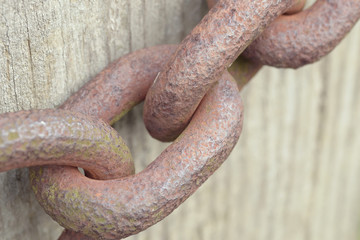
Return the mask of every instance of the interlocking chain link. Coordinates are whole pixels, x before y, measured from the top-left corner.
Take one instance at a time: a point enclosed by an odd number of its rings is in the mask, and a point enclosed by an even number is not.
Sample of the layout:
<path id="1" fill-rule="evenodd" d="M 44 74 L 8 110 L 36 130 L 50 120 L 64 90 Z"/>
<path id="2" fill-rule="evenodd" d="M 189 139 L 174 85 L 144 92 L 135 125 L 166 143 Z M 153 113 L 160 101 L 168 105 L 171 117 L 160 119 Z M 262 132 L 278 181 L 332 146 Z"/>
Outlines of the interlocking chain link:
<path id="1" fill-rule="evenodd" d="M 57 110 L 34 110 L 0 115 L 0 172 L 21 167 L 30 167 L 30 178 L 33 190 L 41 205 L 49 215 L 67 229 L 59 239 L 118 239 L 140 232 L 167 216 L 196 190 L 227 158 L 237 141 L 241 131 L 243 116 L 239 88 L 251 78 L 264 64 L 281 67 L 298 67 L 317 60 L 333 49 L 360 17 L 360 0 L 318 0 L 314 6 L 300 13 L 294 14 L 303 8 L 305 1 L 291 0 L 243 1 L 223 0 L 216 4 L 217 0 L 208 0 L 209 7 L 214 6 L 194 30 L 179 46 L 171 45 L 143 49 L 127 55 L 114 62 L 72 96 Z M 156 138 L 166 141 L 176 139 L 164 152 L 143 171 L 134 175 L 134 165 L 129 151 L 121 138 L 109 125 L 119 119 L 146 97 L 143 117 L 149 132 Z M 81 174 L 76 167 L 84 168 L 86 177 Z M 229 72 L 236 78 L 237 83 L 226 69 L 231 65 Z M 280 16 L 285 13 L 294 15 Z"/>
<path id="2" fill-rule="evenodd" d="M 35 195 L 46 212 L 66 228 L 83 232 L 95 238 L 118 239 L 138 232 L 154 224 L 169 214 L 194 192 L 220 165 L 227 157 L 237 141 L 240 134 L 242 122 L 242 105 L 236 83 L 227 74 L 212 90 L 203 101 L 193 118 L 192 122 L 177 140 L 172 144 L 153 162 L 144 171 L 130 177 L 104 181 L 96 181 L 82 176 L 77 169 L 68 167 L 39 167 L 31 169 L 30 176 Z M 67 101 L 63 108 L 73 108 L 85 112 L 95 113 L 97 118 L 104 119 L 104 114 L 96 110 L 104 104 L 108 104 L 108 94 L 107 89 L 117 89 L 112 97 L 117 98 L 123 103 L 117 107 L 119 112 L 127 111 L 130 104 L 134 105 L 139 93 L 133 90 L 140 81 L 144 84 L 140 85 L 145 91 L 168 60 L 165 56 L 176 49 L 172 46 L 160 46 L 135 52 L 119 60 L 121 64 L 121 75 L 107 74 L 114 72 L 107 69 L 90 83 L 73 96 L 74 100 Z M 93 104 L 77 108 L 75 102 L 84 102 L 75 100 L 79 97 L 83 100 L 94 97 L 92 91 L 99 91 L 92 86 L 101 86 L 106 89 L 101 89 L 95 96 Z M 160 65 L 153 59 L 154 55 L 162 56 Z M 142 78 L 138 78 L 138 69 L 151 69 L 151 71 L 141 71 Z M 108 81 L 109 85 L 103 83 Z M 147 84 L 142 81 L 147 80 Z"/>
<path id="3" fill-rule="evenodd" d="M 268 1 L 257 1 L 247 0 L 241 1 L 223 0 L 213 7 L 210 11 L 184 40 L 165 70 L 160 73 L 147 95 L 144 108 L 144 120 L 149 133 L 155 138 L 165 141 L 173 140 L 186 126 L 199 103 L 208 90 L 217 80 L 224 71 L 250 43 L 256 39 L 265 27 L 270 25 L 270 30 L 256 42 L 250 53 L 246 54 L 255 63 L 297 67 L 316 60 L 333 49 L 360 17 L 360 1 L 352 0 L 329 0 L 325 1 L 320 0 L 311 8 L 299 14 L 281 18 L 271 27 L 270 23 L 277 17 L 293 6 L 297 2 L 272 0 Z M 272 32 L 278 34 L 276 38 L 272 38 Z M 268 60 L 263 60 L 266 54 Z"/>
<path id="4" fill-rule="evenodd" d="M 273 20 L 295 4 L 292 0 L 276 0 L 258 1 L 246 0 L 242 1 L 224 0 L 216 4 L 202 20 L 182 42 L 176 52 L 175 56 L 171 58 L 165 70 L 161 72 L 148 92 L 144 106 L 144 121 L 149 132 L 153 137 L 163 141 L 168 141 L 172 140 L 181 133 L 188 123 L 201 100 L 209 89 L 220 77 L 228 66 L 232 64 L 239 55 Z"/>

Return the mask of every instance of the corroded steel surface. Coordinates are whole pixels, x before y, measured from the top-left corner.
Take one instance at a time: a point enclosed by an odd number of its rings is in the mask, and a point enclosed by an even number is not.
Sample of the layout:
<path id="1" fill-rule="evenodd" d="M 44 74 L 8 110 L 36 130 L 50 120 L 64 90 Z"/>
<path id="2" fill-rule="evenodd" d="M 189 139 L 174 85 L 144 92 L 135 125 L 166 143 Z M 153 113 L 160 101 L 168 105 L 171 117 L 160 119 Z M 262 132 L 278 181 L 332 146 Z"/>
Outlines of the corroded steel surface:
<path id="1" fill-rule="evenodd" d="M 66 229 L 65 229 L 61 235 L 58 240 L 96 240 L 92 238 L 87 236 L 80 233 L 74 232 L 70 230 Z"/>
<path id="2" fill-rule="evenodd" d="M 147 95 L 144 108 L 144 120 L 147 128 L 152 136 L 163 141 L 173 140 L 186 126 L 196 108 L 207 91 L 219 78 L 225 70 L 238 56 L 265 28 L 272 21 L 294 4 L 291 0 L 274 0 L 260 1 L 246 0 L 242 1 L 224 0 L 214 6 L 209 12 L 183 41 L 177 50 L 176 54 L 169 62 L 166 69 L 159 74 Z"/>
<path id="3" fill-rule="evenodd" d="M 128 55 L 115 61 L 111 64 L 74 94 L 60 107 L 64 109 L 69 109 L 89 115 L 100 118 L 111 124 L 119 119 L 123 116 L 134 106 L 144 99 L 148 89 L 152 83 L 158 72 L 165 64 L 167 59 L 174 53 L 177 45 L 156 46 L 149 49 L 142 49 Z M 74 239 L 92 239 L 80 233 L 69 230 L 65 230 L 59 238 L 59 240 Z M 112 178 L 118 178 L 133 174 L 133 172 L 126 173 L 118 175 Z M 102 176 L 98 176 L 94 179 L 108 179 L 106 175 Z"/>
<path id="4" fill-rule="evenodd" d="M 259 63 L 279 67 L 286 67 L 297 68 L 309 63 L 315 62 L 333 50 L 338 43 L 342 40 L 351 29 L 360 17 L 360 0 L 318 0 L 312 7 L 300 13 L 289 16 L 282 16 L 277 19 L 244 51 L 243 55 Z"/>
<path id="5" fill-rule="evenodd" d="M 293 6 L 286 10 L 285 14 L 292 14 L 296 13 L 300 11 L 304 8 L 306 1 L 307 0 L 293 0 Z M 207 4 L 209 9 L 213 7 L 219 0 L 207 0 Z"/>
<path id="6" fill-rule="evenodd" d="M 309 10 L 290 16 L 279 16 L 283 14 L 293 14 L 303 8 L 305 0 L 289 0 L 245 1 L 223 0 L 215 6 L 180 46 L 162 46 L 143 49 L 123 57 L 109 66 L 64 103 L 59 110 L 35 110 L 0 115 L 0 171 L 37 165 L 31 168 L 30 177 L 34 193 L 47 213 L 67 229 L 60 237 L 61 240 L 74 239 L 119 239 L 139 232 L 163 219 L 191 195 L 225 160 L 236 143 L 241 132 L 243 107 L 238 90 L 265 64 L 283 67 L 297 67 L 316 60 L 330 51 L 343 37 L 360 17 L 360 2 L 356 0 L 341 1 L 329 0 L 320 0 Z M 163 140 L 177 139 L 153 162 L 143 171 L 135 175 L 130 152 L 116 132 L 107 125 L 119 119 L 144 98 L 151 85 L 144 107 L 144 116 L 147 128 L 154 137 Z M 76 167 L 85 168 L 87 177 L 83 176 Z M 271 23 L 269 27 L 255 42 L 251 42 Z M 237 57 L 251 43 L 247 51 L 234 62 Z M 237 79 L 237 83 L 226 70 L 227 66 L 233 76 Z M 43 164 L 64 166 L 38 166 Z M 207 0 L 210 5 L 217 1 Z M 321 39 L 320 45 L 315 39 Z"/>
<path id="7" fill-rule="evenodd" d="M 45 110 L 35 110 L 1 114 L 0 119 L 0 171 L 5 171 L 16 168 L 44 165 L 69 165 L 83 168 L 93 177 L 102 177 L 108 179 L 121 175 L 132 173 L 134 172 L 134 166 L 129 149 L 117 132 L 104 122 L 89 117 L 83 114 L 62 110 L 47 109 Z"/>
<path id="8" fill-rule="evenodd" d="M 159 221 L 169 214 L 196 190 L 221 164 L 225 160 L 236 143 L 241 132 L 242 120 L 242 104 L 236 83 L 229 74 L 225 73 L 204 98 L 188 127 L 158 158 L 143 171 L 135 175 L 119 179 L 99 181 L 85 177 L 74 167 L 35 167 L 31 169 L 30 176 L 33 188 L 36 196 L 46 212 L 63 226 L 74 231 L 80 231 L 94 238 L 109 239 L 118 239 L 141 231 Z M 133 98 L 139 97 L 132 91 L 131 83 L 135 84 L 142 79 L 130 78 L 131 74 L 123 74 L 111 80 L 120 85 L 122 81 L 130 81 L 130 85 L 121 92 L 118 97 L 127 96 L 127 100 L 118 108 L 126 109 Z M 136 59 L 142 59 L 153 51 L 165 56 L 161 51 L 170 51 L 169 47 L 163 47 L 144 50 L 131 54 L 131 56 L 138 54 Z M 153 69 L 143 79 L 149 79 L 151 85 L 151 75 L 161 70 L 149 59 L 149 68 Z M 131 65 L 133 70 L 139 71 L 143 62 L 136 62 Z M 101 97 L 108 92 L 99 91 L 94 97 Z M 92 94 L 87 89 L 84 94 Z M 102 114 L 98 118 L 103 119 Z M 168 60 L 164 58 L 164 63 Z M 132 72 L 131 68 L 128 72 Z"/>
<path id="9" fill-rule="evenodd" d="M 278 67 L 284 67 L 297 68 L 307 64 L 315 62 L 332 51 L 351 29 L 360 17 L 360 1 L 356 0 L 319 0 L 310 8 L 300 13 L 298 13 L 304 6 L 305 0 L 295 2 L 295 5 L 286 11 L 286 14 L 295 14 L 290 16 L 286 15 L 281 16 L 271 23 L 257 39 L 249 45 L 249 47 L 244 51 L 243 55 L 251 60 L 260 64 Z M 207 0 L 209 7 L 216 4 L 219 0 Z"/>
<path id="10" fill-rule="evenodd" d="M 60 108 L 74 111 L 97 117 L 111 124 L 122 117 L 134 106 L 143 100 L 149 88 L 159 71 L 163 69 L 171 55 L 175 52 L 177 45 L 164 45 L 150 48 L 151 49 L 142 49 L 128 55 L 119 59 L 108 66 L 91 81 L 86 84 L 77 92 L 68 99 Z"/>

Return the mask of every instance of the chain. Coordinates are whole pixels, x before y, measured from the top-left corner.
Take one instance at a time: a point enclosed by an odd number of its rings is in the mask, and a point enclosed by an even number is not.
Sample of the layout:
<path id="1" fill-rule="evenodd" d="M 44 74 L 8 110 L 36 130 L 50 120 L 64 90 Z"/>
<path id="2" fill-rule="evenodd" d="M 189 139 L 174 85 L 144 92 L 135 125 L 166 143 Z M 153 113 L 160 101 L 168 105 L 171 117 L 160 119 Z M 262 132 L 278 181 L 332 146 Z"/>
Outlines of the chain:
<path id="1" fill-rule="evenodd" d="M 251 53 L 243 55 L 258 64 L 265 64 L 297 67 L 316 60 L 333 49 L 360 17 L 360 1 L 319 0 L 313 7 L 301 13 L 281 18 L 269 25 L 275 19 L 299 1 L 280 1 L 276 0 L 258 1 L 241 1 L 223 0 L 213 7 L 210 11 L 182 42 L 175 55 L 169 63 L 167 69 L 160 73 L 147 95 L 144 107 L 144 121 L 149 132 L 153 137 L 164 141 L 173 140 L 187 125 L 193 113 L 203 97 L 209 89 L 219 78 L 224 71 L 250 43 L 254 41 L 265 27 L 270 26 L 269 30 L 264 33 L 251 49 Z M 305 36 L 298 36 L 301 32 Z M 272 37 L 273 31 L 276 38 Z M 333 17 L 329 20 L 329 15 Z"/>
<path id="2" fill-rule="evenodd" d="M 264 65 L 295 68 L 317 60 L 331 51 L 360 18 L 360 0 L 319 0 L 310 8 L 299 13 L 306 1 L 290 0 L 242 1 L 224 0 L 220 1 L 208 0 L 210 11 L 179 46 L 167 45 L 138 50 L 119 59 L 110 65 L 72 96 L 58 109 L 35 110 L 0 114 L 0 172 L 22 167 L 30 167 L 30 180 L 36 197 L 47 213 L 66 229 L 59 239 L 118 239 L 140 232 L 166 217 L 185 200 L 225 161 L 239 138 L 242 126 L 243 108 L 239 90 Z M 109 125 L 121 118 L 133 107 L 145 99 L 144 120 L 147 128 L 152 136 L 163 141 L 176 140 L 143 171 L 134 175 L 134 164 L 129 150 L 122 139 Z M 85 171 L 85 177 L 76 168 L 81 166 Z"/>

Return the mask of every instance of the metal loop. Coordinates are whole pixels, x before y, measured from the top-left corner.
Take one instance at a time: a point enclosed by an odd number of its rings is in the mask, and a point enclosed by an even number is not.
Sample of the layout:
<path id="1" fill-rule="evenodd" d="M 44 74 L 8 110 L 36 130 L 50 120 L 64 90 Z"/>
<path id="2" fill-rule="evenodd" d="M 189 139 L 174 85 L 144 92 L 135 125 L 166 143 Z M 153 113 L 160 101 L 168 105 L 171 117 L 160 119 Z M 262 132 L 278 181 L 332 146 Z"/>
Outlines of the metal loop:
<path id="1" fill-rule="evenodd" d="M 300 11 L 304 8 L 306 1 L 307 0 L 293 0 L 293 5 L 285 11 L 285 14 L 292 14 L 296 13 Z M 209 9 L 210 9 L 220 0 L 207 0 L 207 4 Z"/>
<path id="2" fill-rule="evenodd" d="M 346 35 L 360 18 L 360 0 L 318 0 L 313 6 L 306 10 L 297 14 L 289 16 L 282 16 L 275 20 L 243 53 L 244 57 L 248 58 L 257 63 L 272 66 L 286 68 L 297 68 L 307 64 L 312 63 L 331 52 Z"/>
<path id="3" fill-rule="evenodd" d="M 250 44 L 241 55 L 258 64 L 272 66 L 282 68 L 298 68 L 307 64 L 315 62 L 332 51 L 351 29 L 360 18 L 360 2 L 357 0 L 319 0 L 311 7 L 302 12 L 298 13 L 304 6 L 305 0 L 298 2 L 284 13 L 288 14 L 294 14 L 290 16 L 284 15 L 279 17 L 266 28 L 261 35 Z M 209 8 L 213 6 L 220 0 L 207 0 Z"/>
<path id="4" fill-rule="evenodd" d="M 144 119 L 146 127 L 151 135 L 155 138 L 164 141 L 171 141 L 183 131 L 201 100 L 212 85 L 217 81 L 228 66 L 232 64 L 241 52 L 256 38 L 267 25 L 289 8 L 293 6 L 293 0 L 274 0 L 260 1 L 246 0 L 242 1 L 224 0 L 214 6 L 209 12 L 183 41 L 168 64 L 166 69 L 161 72 L 147 94 L 144 107 Z"/>
<path id="5" fill-rule="evenodd" d="M 237 141 L 241 131 L 242 121 L 242 104 L 236 83 L 227 72 L 205 97 L 194 116 L 190 124 L 178 139 L 171 145 L 152 163 L 141 173 L 121 179 L 101 181 L 90 179 L 83 176 L 73 167 L 37 167 L 31 169 L 31 181 L 36 197 L 47 213 L 59 222 L 62 226 L 75 231 L 80 231 L 94 238 L 109 239 L 119 239 L 141 231 L 159 221 L 169 214 L 195 191 L 222 163 L 227 157 Z M 108 69 L 105 79 L 89 86 L 103 86 L 100 82 L 104 81 L 119 86 L 128 81 L 128 86 L 118 92 L 118 97 L 125 97 L 123 104 L 119 108 L 125 108 L 136 98 L 137 93 L 133 91 L 132 84 L 136 84 L 143 79 L 137 79 L 133 72 L 141 68 L 142 64 L 148 64 L 149 69 L 155 69 L 155 72 L 162 70 L 152 63 L 153 61 L 145 62 L 139 61 L 133 62 L 126 59 L 151 59 L 152 53 L 165 56 L 170 47 L 157 47 L 133 53 L 123 58 L 123 62 L 132 67 L 119 76 L 112 76 Z M 102 98 L 109 93 L 99 90 L 96 97 Z M 144 72 L 145 79 L 151 79 L 153 72 Z M 163 58 L 164 63 L 169 59 Z M 92 91 L 85 90 L 86 94 Z"/>
<path id="6" fill-rule="evenodd" d="M 35 110 L 1 114 L 0 117 L 0 171 L 6 171 L 17 168 L 44 165 L 65 165 L 84 168 L 91 177 L 98 178 L 109 179 L 134 173 L 134 164 L 129 149 L 116 131 L 102 121 L 90 118 L 86 115 L 65 110 L 45 109 L 47 110 Z"/>

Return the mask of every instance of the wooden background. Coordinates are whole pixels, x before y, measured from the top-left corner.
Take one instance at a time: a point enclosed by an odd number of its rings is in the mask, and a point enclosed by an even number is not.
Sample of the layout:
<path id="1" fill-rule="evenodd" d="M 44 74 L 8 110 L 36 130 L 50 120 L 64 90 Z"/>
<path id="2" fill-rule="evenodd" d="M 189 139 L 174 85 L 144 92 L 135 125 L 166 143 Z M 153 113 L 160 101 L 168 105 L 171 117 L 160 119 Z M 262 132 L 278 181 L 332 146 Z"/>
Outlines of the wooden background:
<path id="1" fill-rule="evenodd" d="M 265 67 L 242 92 L 246 106 L 244 131 L 229 160 L 196 193 L 164 221 L 130 239 L 181 240 L 185 239 L 268 240 L 349 240 L 358 239 L 360 234 L 360 189 L 358 185 L 360 178 L 360 24 L 358 23 L 349 36 L 327 57 L 318 63 L 296 70 L 281 70 Z M 89 0 L 85 1 L 65 0 L 26 0 L 20 1 L 0 0 L 0 112 L 16 111 L 24 109 L 56 107 L 109 63 L 120 56 L 140 48 L 165 43 L 178 43 L 206 13 L 206 3 L 200 0 Z M 62 229 L 43 213 L 30 191 L 27 170 L 23 169 L 0 173 L 0 239 L 6 240 L 21 239 L 56 239 Z M 166 145 L 151 139 L 144 128 L 141 117 L 142 106 L 138 106 L 116 125 L 131 149 L 139 171 L 156 157 Z"/>

